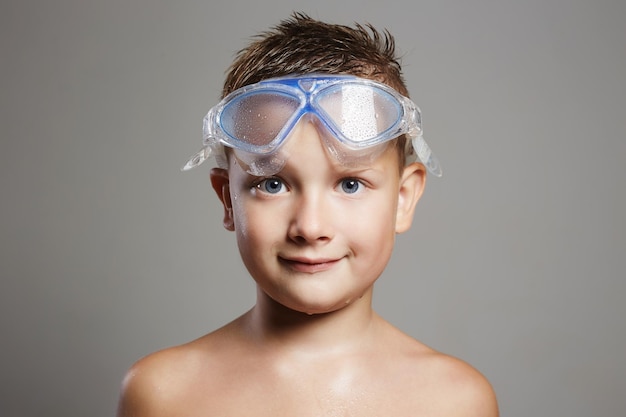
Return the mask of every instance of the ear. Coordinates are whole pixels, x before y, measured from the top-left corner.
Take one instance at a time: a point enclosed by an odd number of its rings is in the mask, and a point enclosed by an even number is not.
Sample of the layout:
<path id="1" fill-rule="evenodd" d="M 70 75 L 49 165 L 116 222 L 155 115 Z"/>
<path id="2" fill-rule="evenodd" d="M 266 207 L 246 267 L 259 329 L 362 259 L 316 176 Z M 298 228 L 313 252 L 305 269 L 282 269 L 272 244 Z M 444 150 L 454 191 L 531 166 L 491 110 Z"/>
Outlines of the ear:
<path id="1" fill-rule="evenodd" d="M 228 170 L 220 168 L 213 168 L 210 173 L 210 177 L 212 186 L 223 205 L 224 209 L 224 213 L 223 226 L 230 231 L 234 231 L 234 222 L 232 204 L 229 185 L 229 175 Z"/>
<path id="2" fill-rule="evenodd" d="M 396 233 L 402 233 L 408 230 L 411 226 L 413 220 L 415 208 L 424 191 L 426 180 L 426 174 L 425 167 L 419 163 L 412 163 L 404 168 L 400 179 L 398 197 L 398 203 L 396 219 Z"/>

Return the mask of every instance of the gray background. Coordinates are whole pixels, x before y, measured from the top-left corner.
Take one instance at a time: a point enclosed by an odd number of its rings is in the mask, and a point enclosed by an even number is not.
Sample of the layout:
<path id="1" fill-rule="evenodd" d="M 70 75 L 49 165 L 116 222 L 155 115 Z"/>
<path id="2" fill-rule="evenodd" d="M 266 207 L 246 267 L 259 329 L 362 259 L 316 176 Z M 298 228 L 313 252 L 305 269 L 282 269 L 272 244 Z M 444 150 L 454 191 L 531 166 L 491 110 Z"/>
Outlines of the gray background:
<path id="1" fill-rule="evenodd" d="M 626 3 L 622 1 L 331 1 L 153 1 L 5 0 L 0 7 L 1 99 L 0 204 L 0 416 L 105 416 L 114 414 L 119 385 L 125 370 L 138 358 L 155 350 L 192 339 L 231 320 L 253 304 L 254 288 L 239 261 L 233 236 L 221 228 L 221 212 L 208 182 L 208 168 L 182 174 L 177 169 L 199 147 L 202 116 L 217 100 L 224 73 L 234 54 L 253 35 L 297 10 L 337 23 L 370 22 L 395 33 L 412 97 L 422 107 L 427 138 L 444 165 L 444 179 L 430 180 L 412 231 L 400 237 L 391 265 L 376 287 L 375 306 L 382 315 L 422 342 L 471 362 L 494 383 L 503 416 L 618 416 L 626 411 L 626 308 L 621 300 L 626 294 L 626 185 Z"/>

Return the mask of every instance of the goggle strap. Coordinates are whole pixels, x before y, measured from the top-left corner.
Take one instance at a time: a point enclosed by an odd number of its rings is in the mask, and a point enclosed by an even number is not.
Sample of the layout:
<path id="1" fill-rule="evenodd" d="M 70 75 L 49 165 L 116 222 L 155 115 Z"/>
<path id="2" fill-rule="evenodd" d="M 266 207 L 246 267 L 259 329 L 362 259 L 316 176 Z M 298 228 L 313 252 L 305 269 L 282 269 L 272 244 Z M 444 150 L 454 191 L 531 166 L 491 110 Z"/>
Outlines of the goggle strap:
<path id="1" fill-rule="evenodd" d="M 430 148 L 425 141 L 422 135 L 412 138 L 413 147 L 419 160 L 424 164 L 429 172 L 437 177 L 442 177 L 442 170 L 439 162 L 432 152 Z"/>
<path id="2" fill-rule="evenodd" d="M 212 148 L 208 147 L 204 147 L 194 154 L 181 169 L 181 171 L 188 171 L 198 166 L 211 157 L 213 153 Z"/>

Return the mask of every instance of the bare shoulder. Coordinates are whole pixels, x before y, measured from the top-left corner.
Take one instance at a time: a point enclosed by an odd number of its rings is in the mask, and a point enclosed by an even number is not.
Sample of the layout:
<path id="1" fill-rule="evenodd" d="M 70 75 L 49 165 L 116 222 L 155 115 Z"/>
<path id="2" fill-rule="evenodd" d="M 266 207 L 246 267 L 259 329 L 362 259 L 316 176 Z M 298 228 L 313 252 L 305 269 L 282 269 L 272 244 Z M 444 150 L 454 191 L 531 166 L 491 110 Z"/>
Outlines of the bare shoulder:
<path id="1" fill-rule="evenodd" d="M 128 371 L 123 381 L 118 408 L 118 417 L 155 417 L 181 414 L 189 404 L 196 402 L 192 396 L 197 394 L 203 388 L 211 389 L 212 381 L 219 381 L 219 348 L 215 347 L 214 339 L 220 340 L 213 333 L 191 342 L 152 353 L 136 362 Z"/>
<path id="2" fill-rule="evenodd" d="M 401 374 L 405 376 L 397 378 L 407 390 L 403 391 L 415 410 L 428 410 L 428 415 L 435 416 L 476 417 L 495 417 L 499 415 L 495 392 L 486 377 L 468 363 L 452 356 L 437 351 L 408 336 L 406 338 L 398 337 L 396 347 L 396 375 Z"/>
<path id="3" fill-rule="evenodd" d="M 147 416 L 156 417 L 167 414 L 179 402 L 177 398 L 181 393 L 180 391 L 189 378 L 188 371 L 192 367 L 193 358 L 187 345 L 174 347 L 153 353 L 137 361 L 128 371 L 123 381 L 118 410 L 118 417 L 138 417 Z"/>
<path id="4" fill-rule="evenodd" d="M 447 412 L 443 415 L 474 417 L 498 417 L 498 408 L 495 393 L 489 381 L 476 369 L 462 360 L 440 353 L 433 353 L 429 366 L 434 380 L 439 388 L 437 397 L 439 402 L 444 405 Z"/>

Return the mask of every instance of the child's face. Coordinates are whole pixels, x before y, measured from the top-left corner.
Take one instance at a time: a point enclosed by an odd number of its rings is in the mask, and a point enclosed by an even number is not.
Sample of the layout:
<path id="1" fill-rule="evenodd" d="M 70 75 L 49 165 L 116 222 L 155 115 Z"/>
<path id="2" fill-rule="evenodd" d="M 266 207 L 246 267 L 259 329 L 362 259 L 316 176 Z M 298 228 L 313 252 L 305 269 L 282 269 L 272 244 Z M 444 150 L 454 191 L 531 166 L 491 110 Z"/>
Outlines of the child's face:
<path id="1" fill-rule="evenodd" d="M 365 166 L 349 168 L 341 164 L 324 149 L 317 127 L 309 121 L 302 120 L 295 129 L 290 140 L 285 145 L 290 156 L 281 172 L 271 177 L 258 177 L 247 174 L 234 157 L 230 158 L 229 171 L 214 169 L 212 173 L 212 183 L 225 207 L 225 227 L 236 232 L 239 249 L 244 263 L 262 291 L 276 301 L 292 309 L 310 314 L 328 312 L 344 307 L 364 295 L 382 272 L 390 258 L 396 234 L 410 228 L 414 209 L 424 187 L 425 173 L 422 164 L 410 164 L 399 174 L 397 152 L 392 145 L 372 162 Z"/>

